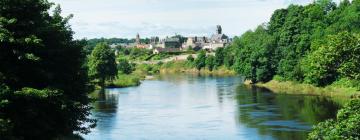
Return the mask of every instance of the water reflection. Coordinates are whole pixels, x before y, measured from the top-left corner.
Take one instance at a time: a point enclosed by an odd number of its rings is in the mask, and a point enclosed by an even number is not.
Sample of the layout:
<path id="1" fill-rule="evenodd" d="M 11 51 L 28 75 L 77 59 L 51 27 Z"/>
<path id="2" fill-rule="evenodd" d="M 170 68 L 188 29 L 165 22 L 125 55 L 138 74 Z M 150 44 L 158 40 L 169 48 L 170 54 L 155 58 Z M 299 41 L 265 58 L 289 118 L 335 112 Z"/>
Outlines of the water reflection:
<path id="1" fill-rule="evenodd" d="M 95 112 L 104 113 L 109 113 L 107 114 L 115 113 L 117 111 L 118 97 L 118 93 L 111 92 L 108 90 L 104 90 L 106 91 L 101 91 L 98 93 L 98 97 L 97 101 L 94 105 L 94 110 Z"/>
<path id="2" fill-rule="evenodd" d="M 334 117 L 339 107 L 338 104 L 327 98 L 312 96 L 305 96 L 274 94 L 267 90 L 255 87 L 243 86 L 241 77 L 220 77 L 189 75 L 174 75 L 172 76 L 160 76 L 158 80 L 144 81 L 141 86 L 128 88 L 116 89 L 108 89 L 104 94 L 100 94 L 98 101 L 94 104 L 93 117 L 98 119 L 98 126 L 88 135 L 83 137 L 88 140 L 116 140 L 120 139 L 133 140 L 143 139 L 156 140 L 166 139 L 184 140 L 203 139 L 210 140 L 227 139 L 225 140 L 246 139 L 305 139 L 308 132 L 312 125 L 329 118 Z"/>
<path id="3" fill-rule="evenodd" d="M 335 111 L 339 109 L 340 105 L 325 97 L 313 96 L 290 95 L 278 94 L 276 95 L 265 89 L 249 86 L 239 85 L 236 90 L 236 99 L 238 106 L 238 111 L 235 113 L 238 119 L 237 124 L 240 125 L 246 124 L 247 127 L 253 128 L 257 128 L 260 135 L 271 135 L 277 139 L 306 139 L 307 134 L 312 125 L 329 118 L 333 118 L 337 115 Z"/>

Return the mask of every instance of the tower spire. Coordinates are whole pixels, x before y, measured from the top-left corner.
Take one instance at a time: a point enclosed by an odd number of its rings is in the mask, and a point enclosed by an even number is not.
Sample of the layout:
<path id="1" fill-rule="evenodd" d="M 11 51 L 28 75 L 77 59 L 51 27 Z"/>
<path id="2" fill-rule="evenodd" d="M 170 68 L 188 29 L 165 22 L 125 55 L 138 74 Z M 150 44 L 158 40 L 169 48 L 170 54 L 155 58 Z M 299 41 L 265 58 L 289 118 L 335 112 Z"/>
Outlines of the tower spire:
<path id="1" fill-rule="evenodd" d="M 222 34 L 222 29 L 221 25 L 217 25 L 217 34 Z"/>

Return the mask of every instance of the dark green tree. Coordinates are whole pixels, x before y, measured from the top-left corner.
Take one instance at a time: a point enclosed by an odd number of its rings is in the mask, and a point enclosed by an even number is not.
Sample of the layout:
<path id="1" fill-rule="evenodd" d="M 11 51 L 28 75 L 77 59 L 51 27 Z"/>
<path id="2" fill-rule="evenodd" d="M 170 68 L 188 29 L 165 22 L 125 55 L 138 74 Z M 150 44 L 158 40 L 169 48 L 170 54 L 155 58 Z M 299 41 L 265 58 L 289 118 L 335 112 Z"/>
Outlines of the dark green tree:
<path id="1" fill-rule="evenodd" d="M 215 65 L 215 57 L 211 55 L 209 55 L 206 59 L 205 63 L 207 68 L 211 71 L 214 69 Z"/>
<path id="2" fill-rule="evenodd" d="M 217 50 L 216 48 L 215 55 L 215 67 L 219 67 L 223 65 L 224 63 L 225 53 L 224 55 L 225 51 L 224 53 L 225 49 L 223 48 L 218 48 Z"/>
<path id="3" fill-rule="evenodd" d="M 56 7 L 52 15 L 48 12 L 52 4 L 45 0 L 1 0 L 0 5 L 0 96 L 0 139 L 53 139 L 60 136 L 72 135 L 74 132 L 89 133 L 89 123 L 91 127 L 94 121 L 88 118 L 90 111 L 89 99 L 87 95 L 88 89 L 87 70 L 84 63 L 85 56 L 83 52 L 83 43 L 73 40 L 73 32 L 67 22 L 72 16 L 64 18 L 60 16 L 61 10 L 59 6 Z"/>
<path id="4" fill-rule="evenodd" d="M 99 83 L 101 87 L 104 87 L 106 79 L 107 80 L 112 80 L 116 77 L 117 73 L 117 67 L 115 59 L 115 54 L 113 50 L 105 43 L 99 43 L 94 49 L 89 59 L 89 76 L 95 79 L 99 79 Z"/>
<path id="5" fill-rule="evenodd" d="M 206 51 L 203 50 L 199 52 L 196 59 L 195 58 L 194 64 L 195 62 L 195 67 L 199 70 L 200 70 L 206 66 Z"/>
<path id="6" fill-rule="evenodd" d="M 120 72 L 124 74 L 131 74 L 133 70 L 133 67 L 132 66 L 127 59 L 120 59 L 118 63 L 118 67 L 117 67 Z"/>
<path id="7" fill-rule="evenodd" d="M 255 31 L 249 31 L 245 33 L 242 37 L 234 41 L 234 42 L 238 47 L 237 57 L 235 65 L 235 70 L 241 74 L 245 76 L 245 78 L 250 80 L 254 83 L 259 81 L 264 82 L 271 80 L 275 73 L 275 64 L 273 56 L 274 51 L 273 38 L 268 34 L 266 30 L 263 26 L 259 26 Z"/>

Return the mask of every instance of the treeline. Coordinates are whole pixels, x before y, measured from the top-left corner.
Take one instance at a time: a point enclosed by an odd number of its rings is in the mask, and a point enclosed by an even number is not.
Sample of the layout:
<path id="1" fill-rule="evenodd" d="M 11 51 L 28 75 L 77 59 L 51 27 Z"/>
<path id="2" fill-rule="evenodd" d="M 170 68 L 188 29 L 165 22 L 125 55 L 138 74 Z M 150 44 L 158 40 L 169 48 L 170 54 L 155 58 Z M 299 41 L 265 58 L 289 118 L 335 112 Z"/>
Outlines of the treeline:
<path id="1" fill-rule="evenodd" d="M 267 82 L 274 79 L 281 81 L 294 81 L 300 83 L 311 84 L 315 86 L 324 86 L 333 85 L 341 87 L 354 88 L 360 90 L 360 0 L 342 0 L 338 5 L 330 0 L 317 0 L 311 4 L 305 6 L 297 5 L 290 5 L 289 8 L 276 10 L 273 14 L 269 22 L 259 26 L 254 30 L 248 31 L 241 36 L 236 38 L 229 48 L 234 49 L 224 53 L 226 57 L 233 58 L 233 63 L 229 66 L 254 83 L 261 82 Z M 359 139 L 360 135 L 359 106 L 359 100 L 357 99 L 352 101 L 342 110 L 338 114 L 336 120 L 330 120 L 316 126 L 314 131 L 310 134 L 309 139 Z"/>
<path id="2" fill-rule="evenodd" d="M 305 6 L 297 5 L 291 5 L 285 9 L 280 9 L 275 11 L 272 16 L 270 22 L 259 26 L 255 30 L 246 32 L 241 36 L 234 39 L 232 46 L 236 51 L 233 68 L 239 73 L 243 75 L 254 83 L 261 82 L 266 82 L 273 79 L 279 80 L 294 81 L 311 84 L 318 86 L 326 86 L 332 84 L 343 84 L 344 86 L 359 87 L 360 73 L 360 45 L 359 47 L 360 39 L 359 35 L 360 27 L 360 0 L 354 0 L 351 2 L 348 0 L 344 0 L 338 5 L 330 0 L 318 0 L 313 3 Z M 232 53 L 231 51 L 224 54 Z"/>
<path id="3" fill-rule="evenodd" d="M 65 18 L 61 16 L 61 10 L 59 6 L 55 7 L 52 14 L 48 12 L 53 5 L 46 0 L 1 0 L 0 3 L 0 109 L 0 139 L 6 140 L 55 139 L 67 139 L 74 134 L 84 133 L 88 133 L 90 128 L 95 126 L 95 121 L 89 118 L 90 110 L 90 100 L 88 96 L 89 86 L 88 73 L 83 46 L 85 46 L 87 42 L 73 40 L 73 32 L 68 23 L 71 16 Z"/>

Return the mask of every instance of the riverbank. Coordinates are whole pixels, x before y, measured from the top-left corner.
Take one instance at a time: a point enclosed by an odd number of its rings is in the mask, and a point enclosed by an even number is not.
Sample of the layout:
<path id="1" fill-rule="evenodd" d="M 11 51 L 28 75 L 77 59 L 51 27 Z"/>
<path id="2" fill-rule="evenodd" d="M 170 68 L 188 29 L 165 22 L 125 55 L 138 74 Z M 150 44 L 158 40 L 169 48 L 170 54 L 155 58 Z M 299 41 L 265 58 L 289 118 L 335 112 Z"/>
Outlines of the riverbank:
<path id="1" fill-rule="evenodd" d="M 145 79 L 143 77 L 143 76 L 132 74 L 128 75 L 122 74 L 117 76 L 119 77 L 115 80 L 111 82 L 106 85 L 107 88 L 119 88 L 128 87 L 139 86 L 141 84 L 141 80 Z"/>
<path id="2" fill-rule="evenodd" d="M 238 74 L 233 70 L 231 70 L 223 66 L 213 69 L 215 70 L 210 71 L 209 69 L 205 68 L 204 68 L 200 70 L 197 69 L 186 61 L 172 61 L 174 62 L 169 62 L 162 65 L 161 66 L 159 70 L 160 74 L 172 74 L 176 73 L 195 74 L 205 75 L 224 76 L 234 76 Z"/>
<path id="3" fill-rule="evenodd" d="M 308 84 L 297 83 L 288 81 L 284 82 L 281 82 L 274 80 L 271 81 L 266 83 L 257 83 L 256 86 L 266 88 L 270 90 L 275 93 L 290 94 L 296 94 L 311 95 L 315 95 L 332 97 L 336 97 L 355 98 L 359 98 L 360 96 L 360 91 L 359 91 L 355 88 L 348 88 L 333 86 L 332 85 L 324 87 L 318 87 Z"/>
<path id="4" fill-rule="evenodd" d="M 156 70 L 152 70 L 155 65 L 139 64 L 140 65 L 136 65 L 135 70 L 130 74 L 125 74 L 119 73 L 116 79 L 106 84 L 106 88 L 121 88 L 128 87 L 139 86 L 141 83 L 141 81 L 145 80 L 147 76 L 156 74 L 157 73 Z"/>

